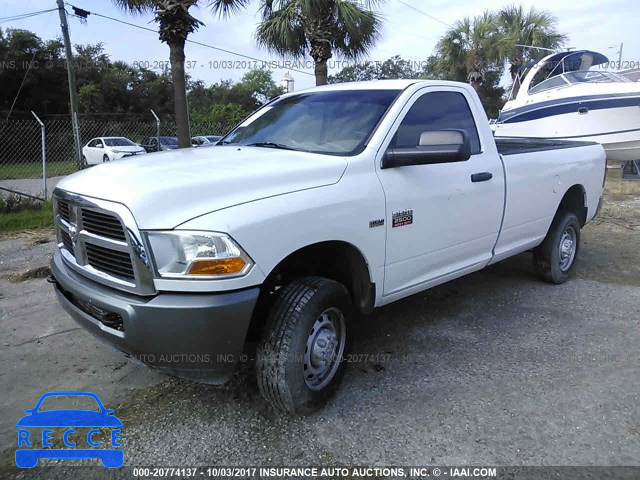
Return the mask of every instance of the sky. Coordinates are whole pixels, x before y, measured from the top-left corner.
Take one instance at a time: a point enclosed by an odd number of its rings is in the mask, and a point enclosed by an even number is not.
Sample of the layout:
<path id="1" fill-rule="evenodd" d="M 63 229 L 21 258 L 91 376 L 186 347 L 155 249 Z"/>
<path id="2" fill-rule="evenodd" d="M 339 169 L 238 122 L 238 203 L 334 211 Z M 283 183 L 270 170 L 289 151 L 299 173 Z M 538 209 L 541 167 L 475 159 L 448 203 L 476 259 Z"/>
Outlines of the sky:
<path id="1" fill-rule="evenodd" d="M 449 0 L 387 0 L 378 6 L 384 22 L 382 36 L 368 58 L 373 61 L 383 61 L 396 54 L 415 63 L 416 68 L 432 53 L 437 42 L 451 24 L 465 16 L 479 15 L 483 10 L 496 10 L 508 4 L 521 4 L 527 9 L 531 7 L 547 10 L 556 16 L 558 29 L 570 37 L 567 46 L 598 51 L 605 54 L 611 60 L 618 60 L 619 46 L 623 43 L 622 62 L 640 67 L 640 36 L 637 31 L 640 14 L 640 2 L 636 0 L 614 0 L 610 1 L 584 0 L 580 2 L 565 0 L 538 0 L 534 2 L 521 2 L 505 0 L 486 0 L 482 3 L 466 0 L 453 1 Z M 260 62 L 198 45 L 188 44 L 186 48 L 187 71 L 191 77 L 209 84 L 228 79 L 237 81 L 250 69 L 265 63 L 274 73 L 273 78 L 279 83 L 288 70 L 295 81 L 295 90 L 313 86 L 315 82 L 311 60 L 299 65 L 285 64 L 286 60 L 257 46 L 254 35 L 255 27 L 260 22 L 259 2 L 255 0 L 243 11 L 226 20 L 216 17 L 206 8 L 207 0 L 202 0 L 204 7 L 192 9 L 192 15 L 206 23 L 190 39 L 258 59 Z M 123 60 L 129 63 L 137 62 L 151 69 L 161 66 L 169 60 L 168 46 L 159 42 L 155 34 L 90 14 L 85 25 L 73 16 L 69 18 L 71 41 L 75 44 L 102 43 L 111 60 Z M 4 21 L 5 17 L 55 8 L 56 0 L 0 0 L 0 28 L 21 28 L 31 30 L 45 40 L 60 36 L 60 24 L 57 11 L 15 21 Z M 68 3 L 92 12 L 116 18 L 149 28 L 156 28 L 151 16 L 131 16 L 114 7 L 111 0 L 68 0 Z M 330 67 L 330 75 L 345 65 L 344 60 L 335 57 Z"/>

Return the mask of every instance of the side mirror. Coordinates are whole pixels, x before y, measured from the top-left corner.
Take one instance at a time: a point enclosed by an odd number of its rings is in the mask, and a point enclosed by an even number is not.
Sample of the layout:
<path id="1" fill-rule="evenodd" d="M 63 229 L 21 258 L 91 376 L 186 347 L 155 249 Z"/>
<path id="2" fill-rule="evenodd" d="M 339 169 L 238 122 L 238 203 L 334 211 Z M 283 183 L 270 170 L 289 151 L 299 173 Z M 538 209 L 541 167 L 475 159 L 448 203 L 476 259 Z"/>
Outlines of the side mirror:
<path id="1" fill-rule="evenodd" d="M 471 147 L 469 139 L 465 132 L 461 130 L 442 130 L 438 131 L 427 131 L 422 133 L 420 137 L 419 145 L 415 147 L 403 148 L 394 148 L 387 151 L 383 159 L 381 169 L 389 168 L 430 164 L 464 161 L 469 159 L 471 155 Z"/>
<path id="2" fill-rule="evenodd" d="M 101 143 L 97 143 L 96 146 L 96 148 L 103 148 L 103 144 Z"/>

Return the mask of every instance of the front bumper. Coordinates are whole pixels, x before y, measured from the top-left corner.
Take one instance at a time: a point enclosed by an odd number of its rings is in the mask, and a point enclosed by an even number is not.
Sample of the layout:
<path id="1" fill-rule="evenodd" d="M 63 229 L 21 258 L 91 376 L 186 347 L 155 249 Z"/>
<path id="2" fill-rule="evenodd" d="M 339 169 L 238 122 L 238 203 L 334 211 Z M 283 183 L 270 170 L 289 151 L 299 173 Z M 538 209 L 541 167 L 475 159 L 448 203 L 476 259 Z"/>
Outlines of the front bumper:
<path id="1" fill-rule="evenodd" d="M 242 353 L 248 328 L 259 293 L 258 287 L 227 293 L 161 293 L 152 297 L 143 297 L 123 292 L 100 284 L 80 275 L 65 265 L 58 250 L 50 263 L 58 300 L 68 313 L 80 324 L 101 340 L 139 361 L 173 375 L 207 383 L 219 384 L 227 380 L 235 371 Z"/>
<path id="2" fill-rule="evenodd" d="M 138 156 L 147 154 L 147 150 L 140 152 L 122 152 L 114 153 L 113 156 L 113 160 L 119 160 L 125 158 L 137 157 Z"/>

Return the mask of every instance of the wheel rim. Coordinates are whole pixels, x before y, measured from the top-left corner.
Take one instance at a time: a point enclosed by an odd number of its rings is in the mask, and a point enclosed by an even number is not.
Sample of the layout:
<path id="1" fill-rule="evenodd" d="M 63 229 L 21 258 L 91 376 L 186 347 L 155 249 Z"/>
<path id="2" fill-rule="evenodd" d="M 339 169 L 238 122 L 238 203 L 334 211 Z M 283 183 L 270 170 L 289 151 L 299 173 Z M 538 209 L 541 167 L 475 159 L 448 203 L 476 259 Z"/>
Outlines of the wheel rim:
<path id="1" fill-rule="evenodd" d="M 345 320 L 342 311 L 334 306 L 321 313 L 314 323 L 307 339 L 303 363 L 305 383 L 309 389 L 316 391 L 321 390 L 329 384 L 337 372 L 344 351 L 346 340 Z"/>
<path id="2" fill-rule="evenodd" d="M 570 269 L 571 265 L 572 265 L 576 254 L 577 244 L 577 234 L 575 228 L 569 225 L 563 232 L 559 244 L 559 264 L 561 271 L 565 272 Z"/>

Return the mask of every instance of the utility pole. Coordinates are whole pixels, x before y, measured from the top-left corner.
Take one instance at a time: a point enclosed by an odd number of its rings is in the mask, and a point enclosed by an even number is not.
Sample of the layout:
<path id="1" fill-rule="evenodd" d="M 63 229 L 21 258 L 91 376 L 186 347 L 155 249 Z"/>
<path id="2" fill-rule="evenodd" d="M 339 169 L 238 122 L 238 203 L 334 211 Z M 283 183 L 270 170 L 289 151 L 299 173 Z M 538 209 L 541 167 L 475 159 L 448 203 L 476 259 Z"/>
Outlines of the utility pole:
<path id="1" fill-rule="evenodd" d="M 82 156 L 80 136 L 80 131 L 78 123 L 78 107 L 75 71 L 72 64 L 73 57 L 66 14 L 64 6 L 63 0 L 57 0 L 59 14 L 66 55 L 70 101 L 72 126 L 76 152 L 77 154 L 77 165 L 78 169 L 82 168 Z"/>

